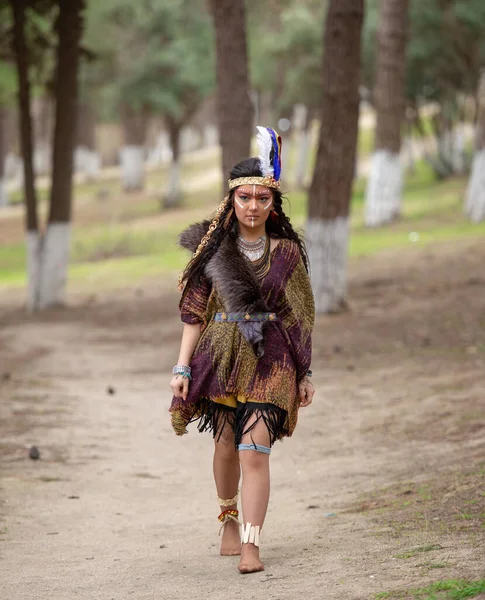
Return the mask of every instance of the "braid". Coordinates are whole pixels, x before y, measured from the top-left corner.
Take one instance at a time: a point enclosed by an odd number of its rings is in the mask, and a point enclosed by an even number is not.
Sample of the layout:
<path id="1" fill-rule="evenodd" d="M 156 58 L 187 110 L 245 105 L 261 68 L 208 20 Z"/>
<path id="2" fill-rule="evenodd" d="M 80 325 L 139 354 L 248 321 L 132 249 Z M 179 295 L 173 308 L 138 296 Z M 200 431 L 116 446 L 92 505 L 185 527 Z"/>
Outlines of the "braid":
<path id="1" fill-rule="evenodd" d="M 294 229 L 288 217 L 283 211 L 282 202 L 283 197 L 281 192 L 274 192 L 274 210 L 278 216 L 278 220 L 274 221 L 270 217 L 266 222 L 266 228 L 269 234 L 273 234 L 277 237 L 289 239 L 293 241 L 298 245 L 303 262 L 307 273 L 309 272 L 309 261 L 304 242 Z"/>
<path id="2" fill-rule="evenodd" d="M 229 200 L 220 216 L 219 221 L 211 236 L 207 243 L 193 259 L 187 265 L 180 279 L 181 286 L 183 286 L 189 279 L 199 283 L 205 267 L 217 250 L 222 241 L 237 222 L 233 207 L 232 199 L 233 191 L 229 192 Z"/>

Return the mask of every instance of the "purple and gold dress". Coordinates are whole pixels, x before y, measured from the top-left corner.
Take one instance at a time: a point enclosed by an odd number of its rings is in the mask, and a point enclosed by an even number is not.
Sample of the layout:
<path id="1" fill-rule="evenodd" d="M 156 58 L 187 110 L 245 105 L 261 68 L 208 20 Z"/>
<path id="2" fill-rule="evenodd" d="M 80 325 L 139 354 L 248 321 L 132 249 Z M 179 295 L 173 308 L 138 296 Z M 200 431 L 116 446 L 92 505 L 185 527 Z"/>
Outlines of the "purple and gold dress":
<path id="1" fill-rule="evenodd" d="M 187 433 L 187 425 L 196 420 L 200 431 L 210 430 L 216 438 L 224 434 L 228 425 L 234 432 L 237 447 L 243 435 L 254 426 L 254 416 L 262 418 L 268 427 L 271 443 L 285 436 L 291 436 L 296 426 L 299 406 L 298 384 L 310 367 L 312 346 L 311 338 L 314 321 L 314 301 L 310 281 L 297 244 L 289 239 L 281 239 L 271 252 L 269 269 L 260 283 L 261 297 L 276 317 L 264 323 L 264 355 L 258 359 L 251 345 L 242 334 L 237 322 L 224 322 L 213 320 L 216 314 L 224 313 L 226 308 L 216 286 L 204 277 L 198 285 L 188 283 L 180 303 L 181 319 L 185 323 L 202 325 L 202 333 L 191 360 L 192 377 L 187 398 L 173 397 L 170 409 L 174 431 L 178 436 Z"/>

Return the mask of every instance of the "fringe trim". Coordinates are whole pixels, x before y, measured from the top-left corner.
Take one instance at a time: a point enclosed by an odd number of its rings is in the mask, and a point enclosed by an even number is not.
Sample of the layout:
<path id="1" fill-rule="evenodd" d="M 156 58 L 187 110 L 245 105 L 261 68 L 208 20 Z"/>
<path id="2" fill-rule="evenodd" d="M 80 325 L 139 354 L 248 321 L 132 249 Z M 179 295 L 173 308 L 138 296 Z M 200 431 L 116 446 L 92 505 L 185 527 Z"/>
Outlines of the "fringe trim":
<path id="1" fill-rule="evenodd" d="M 216 441 L 226 437 L 229 431 L 234 431 L 236 449 L 243 437 L 254 429 L 258 422 L 262 419 L 269 432 L 271 446 L 278 440 L 289 435 L 289 427 L 287 411 L 271 403 L 258 403 L 254 402 L 238 403 L 236 409 L 215 402 L 207 398 L 202 398 L 199 402 L 193 418 L 188 423 L 198 421 L 198 432 L 210 431 Z"/>
<path id="2" fill-rule="evenodd" d="M 254 429 L 259 421 L 262 419 L 269 433 L 271 447 L 277 440 L 289 435 L 288 420 L 287 412 L 283 409 L 270 403 L 259 403 L 250 402 L 238 405 L 236 412 L 236 418 L 234 430 L 236 447 L 241 443 L 243 437 Z M 254 444 L 252 436 L 251 439 Z M 254 421 L 251 420 L 255 417 Z"/>
<path id="3" fill-rule="evenodd" d="M 190 422 L 198 421 L 198 428 L 199 432 L 210 431 L 216 441 L 219 441 L 225 432 L 227 433 L 227 428 L 234 431 L 236 413 L 236 409 L 217 403 L 207 398 L 201 398 L 198 404 L 196 415 Z"/>

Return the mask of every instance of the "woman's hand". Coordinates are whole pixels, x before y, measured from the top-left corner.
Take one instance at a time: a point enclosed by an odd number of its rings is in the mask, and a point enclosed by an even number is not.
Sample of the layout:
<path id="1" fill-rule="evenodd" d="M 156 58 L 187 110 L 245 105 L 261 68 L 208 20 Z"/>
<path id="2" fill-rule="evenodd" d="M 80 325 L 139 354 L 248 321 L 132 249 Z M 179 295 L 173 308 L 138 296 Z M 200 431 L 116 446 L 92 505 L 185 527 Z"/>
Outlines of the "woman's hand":
<path id="1" fill-rule="evenodd" d="M 308 406 L 312 403 L 313 397 L 315 391 L 313 385 L 310 380 L 308 376 L 305 376 L 299 385 L 300 407 L 304 407 Z"/>
<path id="2" fill-rule="evenodd" d="M 170 383 L 173 393 L 174 397 L 182 397 L 185 401 L 188 395 L 189 385 L 189 381 L 188 377 L 184 377 L 181 375 L 174 375 Z"/>

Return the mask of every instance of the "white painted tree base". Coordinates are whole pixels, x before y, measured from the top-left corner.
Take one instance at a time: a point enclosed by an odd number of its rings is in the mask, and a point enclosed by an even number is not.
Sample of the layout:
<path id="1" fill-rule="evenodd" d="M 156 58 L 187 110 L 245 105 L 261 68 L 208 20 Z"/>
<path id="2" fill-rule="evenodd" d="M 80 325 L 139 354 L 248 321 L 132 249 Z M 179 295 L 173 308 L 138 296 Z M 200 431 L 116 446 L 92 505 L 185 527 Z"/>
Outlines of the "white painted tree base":
<path id="1" fill-rule="evenodd" d="M 465 214 L 474 222 L 485 220 L 485 149 L 476 153 L 473 159 L 471 173 L 466 194 L 465 209 Z"/>
<path id="2" fill-rule="evenodd" d="M 328 313 L 339 312 L 346 307 L 348 238 L 349 225 L 347 217 L 339 217 L 333 220 L 312 219 L 307 221 L 305 233 L 306 244 L 310 262 L 312 287 L 314 292 L 316 313 Z"/>
<path id="3" fill-rule="evenodd" d="M 87 180 L 90 181 L 94 180 L 99 176 L 101 165 L 101 161 L 99 153 L 85 146 L 78 146 L 75 150 L 74 159 L 75 171 L 84 174 Z"/>
<path id="4" fill-rule="evenodd" d="M 144 164 L 145 154 L 143 146 L 137 146 L 131 145 L 129 146 L 124 146 L 120 152 L 120 161 L 122 184 L 125 191 L 133 191 L 143 189 L 144 183 Z"/>
<path id="5" fill-rule="evenodd" d="M 8 199 L 7 186 L 5 181 L 3 177 L 0 177 L 0 208 L 5 207 L 8 205 Z"/>
<path id="6" fill-rule="evenodd" d="M 300 135 L 300 141 L 298 151 L 298 156 L 296 170 L 295 181 L 297 188 L 301 188 L 305 185 L 308 162 L 308 156 L 311 144 L 312 133 L 310 129 L 304 129 Z"/>
<path id="7" fill-rule="evenodd" d="M 169 208 L 175 206 L 179 203 L 180 193 L 180 177 L 181 167 L 180 160 L 171 163 L 170 170 L 169 179 L 169 183 L 164 203 L 165 207 Z"/>
<path id="8" fill-rule="evenodd" d="M 38 309 L 39 295 L 40 261 L 40 237 L 37 231 L 28 231 L 26 235 L 27 271 L 27 308 L 30 313 L 34 312 Z"/>
<path id="9" fill-rule="evenodd" d="M 52 160 L 52 150 L 51 146 L 47 143 L 40 142 L 36 146 L 34 150 L 33 160 L 34 170 L 35 175 L 45 175 L 49 173 L 51 168 Z"/>
<path id="10" fill-rule="evenodd" d="M 28 232 L 26 237 L 27 255 L 28 290 L 27 308 L 31 312 L 64 304 L 68 266 L 71 228 L 69 223 L 55 223 L 49 225 L 44 236 L 40 238 L 37 232 Z"/>
<path id="11" fill-rule="evenodd" d="M 380 150 L 375 152 L 372 158 L 370 172 L 367 184 L 364 216 L 366 225 L 371 227 L 381 225 L 390 222 L 399 215 L 400 211 L 402 188 L 402 167 L 399 154 L 392 153 L 386 150 Z"/>

